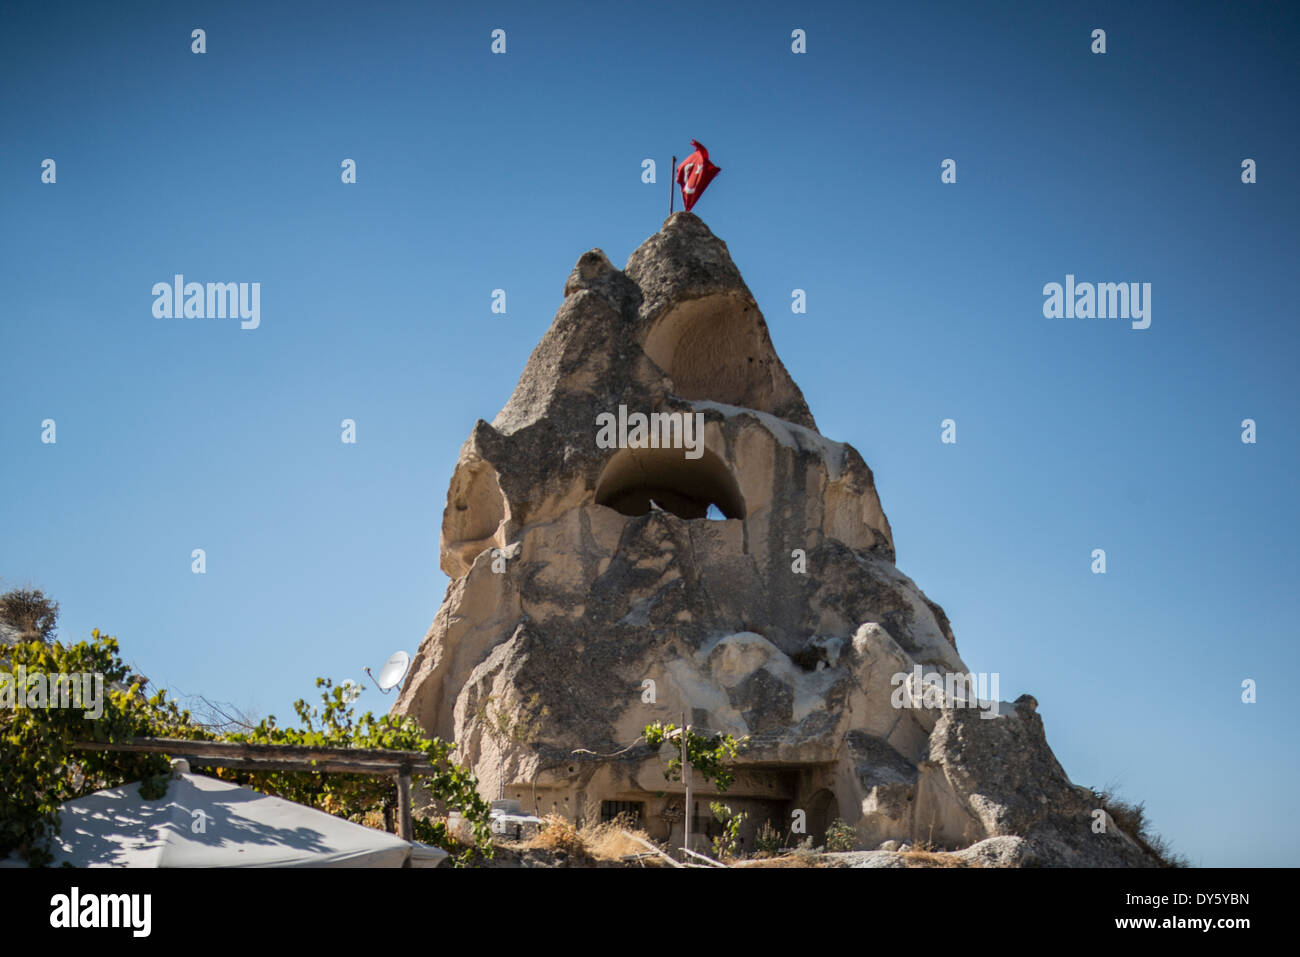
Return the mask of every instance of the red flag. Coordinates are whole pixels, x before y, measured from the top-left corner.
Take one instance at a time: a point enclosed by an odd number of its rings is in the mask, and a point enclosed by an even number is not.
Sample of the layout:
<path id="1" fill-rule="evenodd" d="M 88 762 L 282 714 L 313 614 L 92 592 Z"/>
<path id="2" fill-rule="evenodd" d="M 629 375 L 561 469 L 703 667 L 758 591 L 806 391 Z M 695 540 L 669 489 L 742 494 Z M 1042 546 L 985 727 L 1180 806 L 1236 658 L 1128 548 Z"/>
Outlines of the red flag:
<path id="1" fill-rule="evenodd" d="M 709 160 L 707 149 L 697 141 L 691 140 L 695 151 L 677 167 L 675 179 L 680 186 L 685 210 L 690 211 L 709 184 L 721 170 Z"/>

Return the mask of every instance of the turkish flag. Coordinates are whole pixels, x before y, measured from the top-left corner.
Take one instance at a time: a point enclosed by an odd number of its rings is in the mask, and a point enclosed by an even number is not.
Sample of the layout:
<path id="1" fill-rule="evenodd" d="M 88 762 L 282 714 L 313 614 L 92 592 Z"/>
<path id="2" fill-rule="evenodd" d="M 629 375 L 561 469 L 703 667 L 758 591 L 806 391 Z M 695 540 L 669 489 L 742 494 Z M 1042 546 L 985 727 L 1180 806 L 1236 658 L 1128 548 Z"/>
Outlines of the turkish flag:
<path id="1" fill-rule="evenodd" d="M 709 160 L 707 149 L 697 141 L 691 140 L 695 151 L 677 166 L 675 180 L 681 187 L 684 208 L 689 212 L 712 180 L 721 170 Z"/>

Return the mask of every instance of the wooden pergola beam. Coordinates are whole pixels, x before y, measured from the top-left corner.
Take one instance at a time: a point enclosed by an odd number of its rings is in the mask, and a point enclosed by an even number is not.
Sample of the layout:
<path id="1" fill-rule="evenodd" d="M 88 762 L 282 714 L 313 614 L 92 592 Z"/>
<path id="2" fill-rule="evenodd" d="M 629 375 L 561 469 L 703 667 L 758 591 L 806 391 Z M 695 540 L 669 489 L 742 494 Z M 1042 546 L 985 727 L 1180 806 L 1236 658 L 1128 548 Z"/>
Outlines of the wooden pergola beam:
<path id="1" fill-rule="evenodd" d="M 251 771 L 314 772 L 344 774 L 354 774 L 390 777 L 401 773 L 403 769 L 399 766 L 359 762 L 295 759 L 288 760 L 228 758 L 222 757 L 210 758 L 178 752 L 170 752 L 173 756 L 186 758 L 193 767 L 215 767 Z M 409 768 L 407 772 L 413 775 L 434 774 L 438 770 L 430 765 L 423 768 Z"/>
<path id="2" fill-rule="evenodd" d="M 185 758 L 195 765 L 251 771 L 306 771 L 395 777 L 397 790 L 397 824 L 399 837 L 408 841 L 413 840 L 411 797 L 412 776 L 438 773 L 425 753 L 419 751 L 361 748 L 324 747 L 203 741 L 184 739 L 147 737 L 125 742 L 77 742 L 73 749 L 143 753 L 160 753 Z"/>
<path id="3" fill-rule="evenodd" d="M 354 761 L 373 765 L 380 764 L 389 766 L 395 771 L 403 765 L 413 766 L 429 763 L 429 758 L 424 752 L 371 748 L 317 747 L 293 745 L 262 744 L 153 737 L 141 737 L 128 742 L 77 742 L 75 748 L 87 750 L 164 753 L 212 758 L 224 757 L 249 759 L 266 758 L 282 760 Z"/>

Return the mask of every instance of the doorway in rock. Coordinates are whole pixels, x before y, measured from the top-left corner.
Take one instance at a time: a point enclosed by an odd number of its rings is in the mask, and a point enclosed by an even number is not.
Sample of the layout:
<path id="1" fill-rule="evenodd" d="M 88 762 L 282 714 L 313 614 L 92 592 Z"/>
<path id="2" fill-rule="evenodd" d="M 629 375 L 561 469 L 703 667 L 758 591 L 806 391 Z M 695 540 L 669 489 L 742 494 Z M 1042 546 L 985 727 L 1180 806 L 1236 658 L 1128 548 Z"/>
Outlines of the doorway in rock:
<path id="1" fill-rule="evenodd" d="M 606 466 L 597 483 L 595 503 L 611 507 L 625 515 L 636 516 L 655 510 L 670 512 L 684 519 L 718 518 L 743 519 L 745 514 L 744 502 L 737 484 L 727 467 L 717 455 L 706 449 L 698 460 L 686 458 L 682 449 L 637 448 L 619 450 Z"/>
<path id="2" fill-rule="evenodd" d="M 812 837 L 814 846 L 824 846 L 828 827 L 840 816 L 838 803 L 833 793 L 827 789 L 821 789 L 813 794 L 807 803 L 807 834 Z"/>
<path id="3" fill-rule="evenodd" d="M 807 810 L 809 814 L 809 836 L 813 838 L 813 845 L 818 846 L 826 845 L 826 830 L 840 815 L 840 802 L 835 800 L 835 794 L 825 788 L 811 796 Z"/>

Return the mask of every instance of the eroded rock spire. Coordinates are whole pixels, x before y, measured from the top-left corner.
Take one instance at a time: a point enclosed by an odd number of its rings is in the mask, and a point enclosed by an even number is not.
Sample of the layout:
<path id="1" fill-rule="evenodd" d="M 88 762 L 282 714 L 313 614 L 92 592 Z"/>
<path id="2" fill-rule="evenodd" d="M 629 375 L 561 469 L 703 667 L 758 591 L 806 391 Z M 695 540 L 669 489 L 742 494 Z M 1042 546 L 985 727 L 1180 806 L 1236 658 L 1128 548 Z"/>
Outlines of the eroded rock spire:
<path id="1" fill-rule="evenodd" d="M 860 847 L 920 839 L 961 848 L 997 837 L 984 856 L 994 863 L 1145 863 L 1144 852 L 1115 829 L 1107 840 L 1092 832 L 1088 792 L 1072 786 L 1049 750 L 1035 709 L 987 699 L 952 678 L 969 674 L 943 611 L 896 567 L 892 535 L 868 467 L 854 448 L 821 436 L 804 397 L 776 354 L 761 313 L 722 241 L 693 213 L 675 213 L 617 269 L 598 248 L 582 254 L 564 286 L 565 298 L 504 408 L 491 423 L 479 420 L 462 448 L 448 491 L 440 549 L 442 569 L 453 579 L 395 706 L 444 739 L 455 740 L 489 795 L 503 791 L 530 810 L 595 821 L 619 809 L 635 811 L 652 837 L 681 841 L 681 784 L 665 781 L 659 755 L 630 745 L 653 720 L 674 721 L 684 712 L 698 728 L 750 738 L 726 801 L 748 814 L 746 842 L 765 820 L 784 833 L 800 811 L 815 842 L 837 816 L 855 827 Z M 514 737 L 493 732 L 484 719 L 488 699 L 517 726 L 536 729 Z M 948 694 L 926 697 L 935 680 Z"/>

